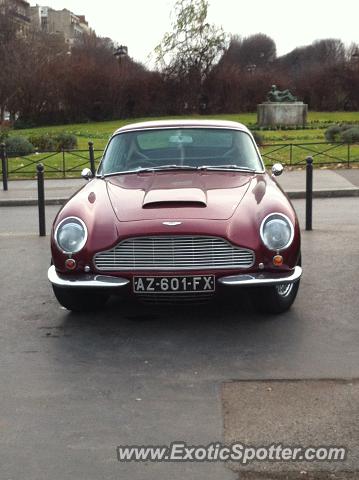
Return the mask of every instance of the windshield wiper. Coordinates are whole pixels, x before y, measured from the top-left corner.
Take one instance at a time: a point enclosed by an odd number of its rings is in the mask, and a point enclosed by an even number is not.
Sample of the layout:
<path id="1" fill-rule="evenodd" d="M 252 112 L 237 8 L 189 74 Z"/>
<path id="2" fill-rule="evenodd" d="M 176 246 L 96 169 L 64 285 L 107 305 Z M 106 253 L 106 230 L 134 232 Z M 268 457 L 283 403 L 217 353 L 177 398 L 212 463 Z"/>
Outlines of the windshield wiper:
<path id="1" fill-rule="evenodd" d="M 140 167 L 132 170 L 128 170 L 113 172 L 99 175 L 101 176 L 101 178 L 113 177 L 112 176 L 128 174 L 144 172 L 152 172 L 153 170 L 153 168 L 144 168 Z"/>
<path id="2" fill-rule="evenodd" d="M 199 168 L 199 169 L 208 170 L 221 170 L 240 171 L 254 173 L 256 173 L 256 170 L 244 166 L 232 165 L 205 165 L 200 167 Z"/>
<path id="3" fill-rule="evenodd" d="M 198 170 L 198 167 L 194 166 L 186 165 L 180 165 L 173 164 L 169 165 L 165 165 L 151 168 L 152 171 L 171 170 Z"/>
<path id="4" fill-rule="evenodd" d="M 109 177 L 119 175 L 123 175 L 137 173 L 150 173 L 159 171 L 174 170 L 191 170 L 198 171 L 202 170 L 227 171 L 236 171 L 243 172 L 256 173 L 256 169 L 251 169 L 247 167 L 243 167 L 236 165 L 207 165 L 199 166 L 181 165 L 172 164 L 168 165 L 164 165 L 155 167 L 139 167 L 135 169 L 116 172 L 101 175 L 101 178 Z"/>
<path id="5" fill-rule="evenodd" d="M 178 165 L 172 164 L 174 165 L 166 165 L 155 167 L 139 167 L 135 169 L 116 172 L 101 175 L 101 177 L 107 177 L 126 174 L 141 173 L 150 173 L 158 171 L 173 170 L 198 170 L 198 167 L 187 165 Z"/>

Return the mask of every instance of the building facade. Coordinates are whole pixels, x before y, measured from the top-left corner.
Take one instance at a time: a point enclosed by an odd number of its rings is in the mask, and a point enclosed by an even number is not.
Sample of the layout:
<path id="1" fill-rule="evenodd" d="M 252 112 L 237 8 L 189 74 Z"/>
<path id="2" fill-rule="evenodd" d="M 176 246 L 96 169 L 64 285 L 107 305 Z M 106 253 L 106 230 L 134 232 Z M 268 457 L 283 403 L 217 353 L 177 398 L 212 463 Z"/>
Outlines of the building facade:
<path id="1" fill-rule="evenodd" d="M 55 10 L 49 7 L 36 5 L 36 6 L 30 8 L 30 15 L 32 28 L 51 34 L 58 34 L 62 35 L 67 43 L 71 46 L 78 40 L 82 38 L 84 34 L 90 34 L 92 31 L 88 25 L 84 15 L 76 15 L 67 9 Z"/>
<path id="2" fill-rule="evenodd" d="M 17 34 L 25 36 L 29 32 L 31 24 L 30 11 L 30 5 L 27 1 L 23 0 L 0 0 L 0 13 L 7 16 L 12 21 L 16 28 Z"/>

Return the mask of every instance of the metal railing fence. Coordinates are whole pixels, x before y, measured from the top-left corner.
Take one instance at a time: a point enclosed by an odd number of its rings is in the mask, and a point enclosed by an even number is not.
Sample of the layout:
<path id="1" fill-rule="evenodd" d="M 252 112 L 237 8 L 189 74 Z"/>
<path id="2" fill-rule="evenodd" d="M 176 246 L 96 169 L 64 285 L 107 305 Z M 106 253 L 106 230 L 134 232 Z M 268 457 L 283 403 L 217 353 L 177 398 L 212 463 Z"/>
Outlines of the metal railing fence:
<path id="1" fill-rule="evenodd" d="M 40 161 L 44 166 L 47 178 L 68 178 L 79 177 L 82 170 L 87 167 L 94 171 L 103 155 L 103 149 L 94 149 L 93 143 L 89 141 L 89 148 L 80 150 L 39 151 L 29 155 L 18 155 L 7 152 L 4 143 L 0 147 L 0 160 L 3 189 L 7 190 L 7 179 L 14 179 L 33 178 L 36 166 Z M 349 167 L 353 164 L 359 163 L 359 143 L 351 144 L 339 142 L 333 143 L 323 142 L 311 143 L 287 143 L 265 144 L 259 147 L 266 166 L 279 162 L 287 166 L 304 167 L 306 162 L 305 158 L 310 155 L 313 159 L 313 166 L 335 166 L 339 165 Z"/>

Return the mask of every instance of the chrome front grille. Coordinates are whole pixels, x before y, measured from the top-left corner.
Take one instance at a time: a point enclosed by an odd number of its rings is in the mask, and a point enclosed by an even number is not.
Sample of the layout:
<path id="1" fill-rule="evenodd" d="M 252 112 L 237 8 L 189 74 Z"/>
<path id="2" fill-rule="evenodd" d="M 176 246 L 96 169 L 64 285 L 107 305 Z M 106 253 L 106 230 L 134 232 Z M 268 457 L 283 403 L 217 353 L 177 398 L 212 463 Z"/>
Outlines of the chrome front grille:
<path id="1" fill-rule="evenodd" d="M 94 257 L 94 263 L 97 269 L 103 271 L 132 271 L 149 270 L 153 271 L 184 270 L 227 269 L 249 268 L 254 264 L 255 256 L 253 251 L 235 246 L 222 238 L 201 236 L 149 236 L 147 237 L 138 237 L 126 239 L 110 250 L 97 253 Z"/>

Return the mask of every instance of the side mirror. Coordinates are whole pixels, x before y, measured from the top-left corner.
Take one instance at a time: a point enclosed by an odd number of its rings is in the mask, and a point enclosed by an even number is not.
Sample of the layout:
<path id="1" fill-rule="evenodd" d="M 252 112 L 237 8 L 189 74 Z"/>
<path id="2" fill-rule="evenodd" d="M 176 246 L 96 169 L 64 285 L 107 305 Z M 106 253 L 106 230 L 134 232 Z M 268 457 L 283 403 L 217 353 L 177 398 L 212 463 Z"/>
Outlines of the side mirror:
<path id="1" fill-rule="evenodd" d="M 275 163 L 272 167 L 272 175 L 275 176 L 280 176 L 283 172 L 284 168 L 282 164 L 280 163 Z"/>
<path id="2" fill-rule="evenodd" d="M 86 168 L 82 170 L 81 174 L 82 178 L 83 178 L 88 181 L 92 179 L 93 177 L 93 175 L 90 169 L 88 168 Z"/>

